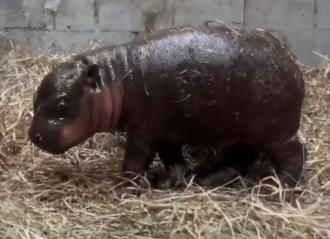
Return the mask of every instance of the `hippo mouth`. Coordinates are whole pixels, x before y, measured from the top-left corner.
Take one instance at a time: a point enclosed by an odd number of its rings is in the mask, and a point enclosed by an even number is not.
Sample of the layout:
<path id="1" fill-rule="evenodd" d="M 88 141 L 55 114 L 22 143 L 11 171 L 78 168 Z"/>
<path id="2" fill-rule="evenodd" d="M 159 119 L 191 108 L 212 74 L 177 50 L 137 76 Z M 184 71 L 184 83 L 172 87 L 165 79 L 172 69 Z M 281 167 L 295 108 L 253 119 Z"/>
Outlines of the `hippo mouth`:
<path id="1" fill-rule="evenodd" d="M 93 92 L 86 90 L 80 102 L 80 106 L 79 113 L 75 119 L 63 127 L 61 144 L 62 148 L 66 150 L 79 144 L 91 137 L 96 133 L 101 133 L 105 132 L 112 133 L 115 131 L 119 121 L 121 112 L 123 98 L 122 93 L 122 86 L 118 84 L 113 84 L 110 88 L 102 87 L 97 92 Z"/>

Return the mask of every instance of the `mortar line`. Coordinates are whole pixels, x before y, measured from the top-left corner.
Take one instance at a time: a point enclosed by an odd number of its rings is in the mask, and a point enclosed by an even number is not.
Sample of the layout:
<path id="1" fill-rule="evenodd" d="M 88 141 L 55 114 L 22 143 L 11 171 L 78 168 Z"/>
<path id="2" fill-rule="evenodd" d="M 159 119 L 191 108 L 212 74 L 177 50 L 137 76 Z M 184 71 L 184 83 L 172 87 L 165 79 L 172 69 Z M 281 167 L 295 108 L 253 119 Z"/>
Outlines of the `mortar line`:
<path id="1" fill-rule="evenodd" d="M 246 20 L 246 3 L 247 5 L 246 1 L 248 0 L 244 0 L 243 7 L 243 25 L 245 28 Z"/>
<path id="2" fill-rule="evenodd" d="M 317 0 L 314 0 L 314 7 L 313 22 L 313 30 L 315 30 L 317 26 Z"/>
<path id="3" fill-rule="evenodd" d="M 94 5 L 93 3 L 94 11 L 94 24 L 98 25 L 99 21 L 99 13 L 100 1 L 98 0 L 94 0 Z"/>
<path id="4" fill-rule="evenodd" d="M 175 9 L 176 0 L 173 0 L 172 3 L 172 15 L 173 13 L 172 18 L 172 27 L 174 27 L 175 23 L 175 17 L 176 7 Z"/>

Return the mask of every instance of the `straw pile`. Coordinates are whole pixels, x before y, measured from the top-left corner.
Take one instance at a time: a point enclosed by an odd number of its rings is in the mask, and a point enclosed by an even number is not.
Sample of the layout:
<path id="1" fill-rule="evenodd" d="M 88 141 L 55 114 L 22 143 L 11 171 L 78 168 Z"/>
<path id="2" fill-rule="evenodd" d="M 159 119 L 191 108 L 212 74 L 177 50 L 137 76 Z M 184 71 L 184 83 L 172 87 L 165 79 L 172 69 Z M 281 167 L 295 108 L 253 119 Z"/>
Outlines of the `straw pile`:
<path id="1" fill-rule="evenodd" d="M 274 203 L 260 199 L 257 194 L 246 193 L 241 180 L 238 181 L 239 186 L 208 191 L 190 185 L 185 191 L 149 191 L 140 198 L 118 201 L 113 198 L 111 175 L 117 171 L 123 156 L 124 135 L 98 135 L 61 156 L 55 156 L 42 152 L 33 146 L 28 140 L 26 132 L 31 121 L 32 111 L 32 96 L 42 78 L 50 69 L 51 65 L 64 61 L 69 56 L 54 54 L 39 54 L 28 49 L 21 48 L 2 55 L 0 59 L 0 189 L 0 239 L 39 239 L 128 238 L 268 238 L 330 238 L 330 177 L 329 121 L 330 114 L 328 110 L 330 65 L 327 61 L 316 69 L 303 69 L 306 82 L 306 98 L 302 118 L 301 135 L 309 150 L 309 158 L 304 176 L 304 185 L 296 188 L 295 204 L 284 203 Z"/>

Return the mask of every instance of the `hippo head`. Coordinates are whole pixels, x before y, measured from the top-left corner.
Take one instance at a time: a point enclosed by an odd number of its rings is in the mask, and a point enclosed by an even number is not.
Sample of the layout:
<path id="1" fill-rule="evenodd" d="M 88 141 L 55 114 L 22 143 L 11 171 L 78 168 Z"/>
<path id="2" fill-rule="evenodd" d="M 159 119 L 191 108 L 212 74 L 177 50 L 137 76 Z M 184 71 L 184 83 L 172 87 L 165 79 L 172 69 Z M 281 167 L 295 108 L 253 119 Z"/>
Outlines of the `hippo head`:
<path id="1" fill-rule="evenodd" d="M 120 85 L 116 84 L 109 85 L 104 82 L 105 77 L 97 64 L 89 64 L 87 61 L 74 59 L 73 60 L 60 64 L 44 77 L 34 96 L 33 108 L 34 114 L 30 127 L 28 131 L 28 135 L 33 144 L 45 151 L 54 154 L 60 154 L 81 143 L 98 132 L 113 132 L 119 119 L 122 96 Z"/>

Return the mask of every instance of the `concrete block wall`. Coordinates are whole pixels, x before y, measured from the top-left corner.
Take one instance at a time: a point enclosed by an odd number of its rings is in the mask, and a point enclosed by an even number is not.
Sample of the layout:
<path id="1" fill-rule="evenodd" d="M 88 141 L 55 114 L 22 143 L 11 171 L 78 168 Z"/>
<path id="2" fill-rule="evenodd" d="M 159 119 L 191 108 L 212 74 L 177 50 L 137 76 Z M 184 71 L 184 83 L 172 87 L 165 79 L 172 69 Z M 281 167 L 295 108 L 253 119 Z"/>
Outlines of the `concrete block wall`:
<path id="1" fill-rule="evenodd" d="M 208 20 L 217 19 L 229 25 L 242 24 L 247 26 L 265 29 L 270 31 L 291 49 L 301 62 L 310 66 L 316 66 L 322 59 L 314 54 L 313 50 L 325 55 L 330 54 L 330 0 L 0 0 L 0 31 L 4 36 L 17 42 L 44 51 L 50 48 L 66 51 L 74 51 L 79 47 L 84 47 L 88 45 L 89 41 L 94 39 L 104 44 L 122 43 L 129 40 L 139 32 L 167 28 L 178 25 L 193 23 L 200 23 Z"/>

